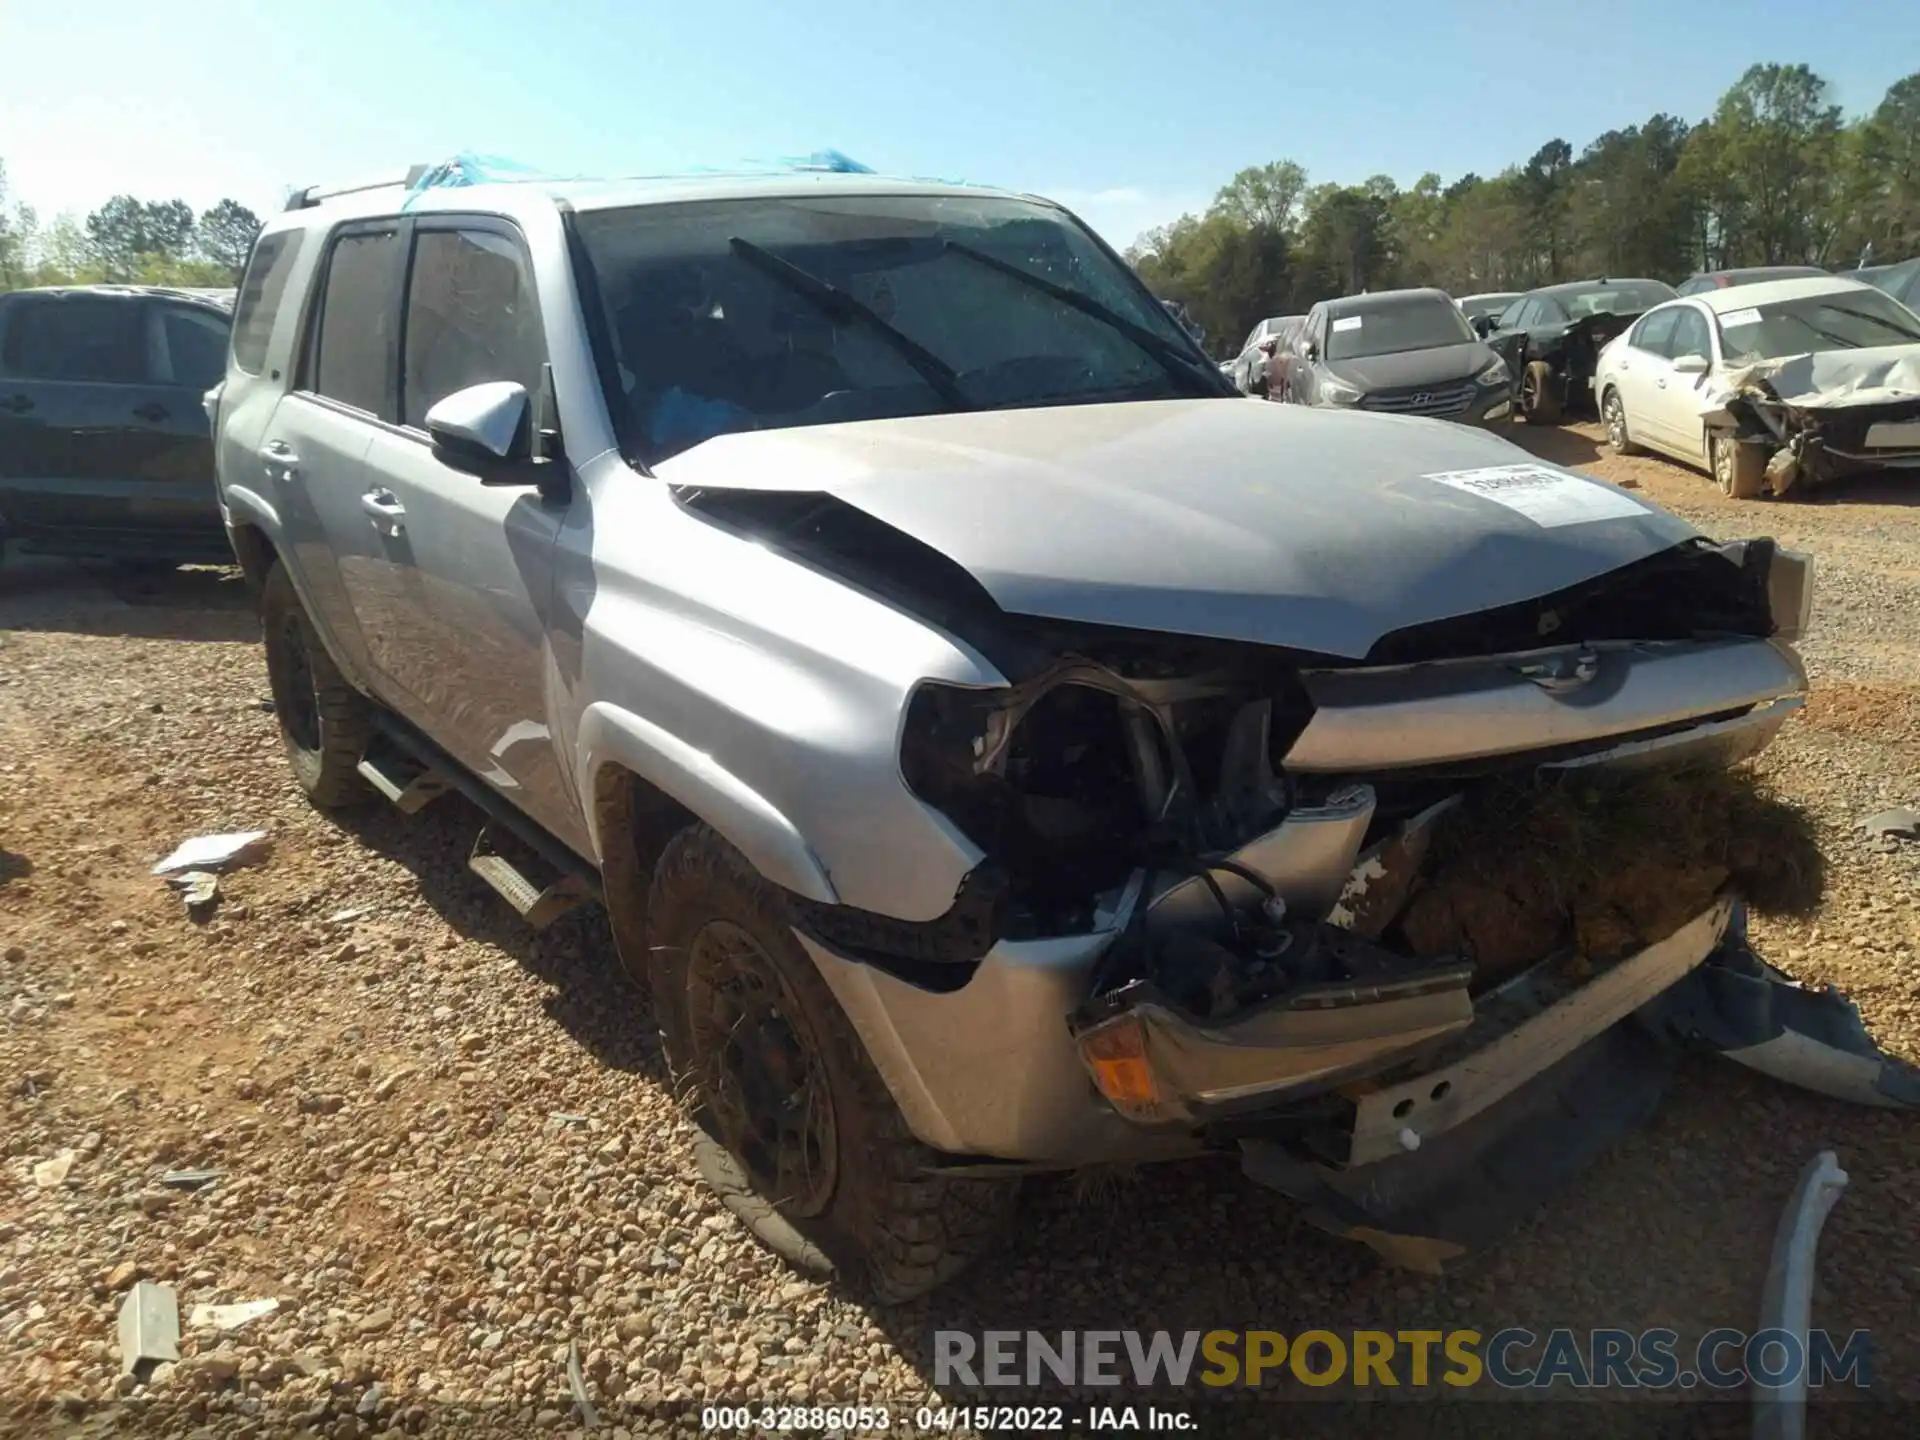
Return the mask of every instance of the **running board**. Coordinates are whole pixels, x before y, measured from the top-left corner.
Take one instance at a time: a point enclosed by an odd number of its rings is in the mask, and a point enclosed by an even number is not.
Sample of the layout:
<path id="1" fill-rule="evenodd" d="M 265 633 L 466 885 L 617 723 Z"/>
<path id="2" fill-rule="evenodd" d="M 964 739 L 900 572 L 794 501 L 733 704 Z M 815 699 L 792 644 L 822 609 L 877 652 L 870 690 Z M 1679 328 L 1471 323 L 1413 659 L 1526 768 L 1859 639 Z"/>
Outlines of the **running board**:
<path id="1" fill-rule="evenodd" d="M 419 765 L 406 756 L 390 754 L 376 762 L 373 758 L 363 758 L 356 770 L 370 784 L 405 814 L 413 815 L 454 787 L 452 781 L 438 770 Z"/>
<path id="2" fill-rule="evenodd" d="M 490 831 L 484 825 L 476 837 L 468 863 L 469 869 L 505 899 L 529 926 L 537 930 L 545 928 L 562 915 L 594 898 L 589 885 L 578 876 L 565 875 L 541 889 L 510 861 L 493 850 Z"/>

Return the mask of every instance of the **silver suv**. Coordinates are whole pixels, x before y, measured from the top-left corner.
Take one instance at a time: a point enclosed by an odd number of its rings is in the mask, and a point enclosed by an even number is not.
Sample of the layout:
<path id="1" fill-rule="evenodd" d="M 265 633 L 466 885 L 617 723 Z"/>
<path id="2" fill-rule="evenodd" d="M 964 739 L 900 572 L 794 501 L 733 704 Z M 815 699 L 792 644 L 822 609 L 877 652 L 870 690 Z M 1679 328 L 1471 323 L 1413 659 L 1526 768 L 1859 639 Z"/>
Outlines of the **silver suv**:
<path id="1" fill-rule="evenodd" d="M 1025 1172 L 1228 1151 L 1323 1222 L 1411 1264 L 1439 1266 L 1640 1112 L 1602 1102 L 1542 1137 L 1541 1105 L 1660 1069 L 1626 1018 L 1666 991 L 1671 1032 L 1762 1049 L 1781 1008 L 1713 1027 L 1704 973 L 1761 984 L 1720 880 L 1566 981 L 1568 930 L 1501 957 L 1467 917 L 1411 940 L 1405 913 L 1451 823 L 1493 787 L 1738 759 L 1762 747 L 1802 698 L 1808 565 L 1765 541 L 1713 545 L 1637 496 L 1532 459 L 1495 436 L 1427 420 L 1262 405 L 1239 397 L 1119 258 L 1059 206 L 1010 193 L 834 173 L 608 183 L 395 184 L 302 196 L 263 233 L 243 284 L 217 417 L 220 494 L 235 549 L 260 596 L 274 699 L 298 783 L 322 807 L 382 794 L 409 810 L 458 789 L 487 814 L 471 866 L 535 925 L 589 899 L 605 904 L 623 961 L 650 990 L 666 1056 L 701 1128 L 700 1167 L 756 1235 L 800 1266 L 837 1269 L 888 1299 L 925 1292 L 991 1242 Z"/>

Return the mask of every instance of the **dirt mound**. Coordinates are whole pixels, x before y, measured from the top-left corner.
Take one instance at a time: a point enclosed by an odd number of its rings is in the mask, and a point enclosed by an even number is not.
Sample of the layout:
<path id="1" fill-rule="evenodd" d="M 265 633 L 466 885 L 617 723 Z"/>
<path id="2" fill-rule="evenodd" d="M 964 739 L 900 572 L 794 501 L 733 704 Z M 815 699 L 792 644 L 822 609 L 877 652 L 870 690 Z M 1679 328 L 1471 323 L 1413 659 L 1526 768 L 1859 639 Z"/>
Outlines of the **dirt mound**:
<path id="1" fill-rule="evenodd" d="M 1462 953 L 1475 959 L 1479 986 L 1493 984 L 1562 947 L 1590 960 L 1609 958 L 1669 936 L 1729 885 L 1762 914 L 1803 915 L 1817 906 L 1824 889 L 1824 864 L 1809 819 L 1800 809 L 1773 795 L 1749 769 L 1741 769 L 1656 772 L 1621 777 L 1577 776 L 1490 785 L 1474 793 L 1444 819 L 1435 835 L 1422 881 L 1399 920 L 1406 942 L 1421 956 Z"/>

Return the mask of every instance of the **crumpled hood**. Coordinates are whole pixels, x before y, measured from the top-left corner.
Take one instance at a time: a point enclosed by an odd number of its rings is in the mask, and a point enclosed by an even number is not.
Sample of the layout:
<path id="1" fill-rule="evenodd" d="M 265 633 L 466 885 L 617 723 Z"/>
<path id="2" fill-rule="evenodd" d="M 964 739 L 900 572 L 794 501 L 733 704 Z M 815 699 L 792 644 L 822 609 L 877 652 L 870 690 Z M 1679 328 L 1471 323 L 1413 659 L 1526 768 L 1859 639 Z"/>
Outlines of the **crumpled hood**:
<path id="1" fill-rule="evenodd" d="M 1490 433 L 1429 419 L 1326 411 L 1247 400 L 1198 399 L 950 414 L 734 434 L 713 438 L 657 466 L 656 474 L 674 487 L 826 493 L 917 539 L 965 568 L 1006 611 L 1030 616 L 1255 642 L 1359 659 L 1388 632 L 1546 595 L 1657 553 L 1695 536 L 1687 524 L 1626 492 L 1537 460 Z"/>
<path id="2" fill-rule="evenodd" d="M 1726 371 L 1725 384 L 1735 392 L 1765 386 L 1780 402 L 1798 408 L 1829 408 L 1920 401 L 1920 345 L 1901 345 L 1809 353 L 1758 362 Z"/>
<path id="3" fill-rule="evenodd" d="M 1325 367 L 1336 377 L 1369 392 L 1427 384 L 1455 383 L 1477 375 L 1498 357 L 1487 345 L 1477 341 L 1357 358 L 1325 361 Z"/>

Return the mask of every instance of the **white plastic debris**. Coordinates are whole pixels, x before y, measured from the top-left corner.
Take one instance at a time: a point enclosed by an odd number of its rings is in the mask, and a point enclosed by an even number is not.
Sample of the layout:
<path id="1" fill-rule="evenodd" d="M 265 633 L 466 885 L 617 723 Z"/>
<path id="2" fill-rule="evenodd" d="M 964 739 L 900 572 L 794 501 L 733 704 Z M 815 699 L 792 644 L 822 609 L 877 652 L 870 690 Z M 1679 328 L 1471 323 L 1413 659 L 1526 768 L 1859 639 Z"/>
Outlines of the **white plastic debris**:
<path id="1" fill-rule="evenodd" d="M 327 923 L 333 925 L 343 925 L 348 924 L 370 913 L 372 906 L 357 906 L 337 911 L 327 917 Z"/>
<path id="2" fill-rule="evenodd" d="M 261 857 L 267 849 L 267 831 L 251 831 L 198 836 L 181 843 L 175 851 L 153 867 L 152 874 L 162 876 L 185 871 L 214 871 L 248 863 Z"/>
<path id="3" fill-rule="evenodd" d="M 225 1332 L 235 1331 L 254 1320 L 273 1313 L 278 1309 L 278 1299 L 267 1298 L 223 1305 L 203 1304 L 194 1306 L 188 1317 L 189 1328 L 194 1330 L 213 1329 Z"/>
<path id="4" fill-rule="evenodd" d="M 129 1291 L 119 1313 L 118 1327 L 122 1373 L 138 1374 L 158 1363 L 179 1361 L 178 1343 L 179 1328 L 176 1296 L 169 1286 L 141 1280 Z"/>
<path id="5" fill-rule="evenodd" d="M 1818 1237 L 1827 1217 L 1850 1179 L 1831 1150 L 1822 1150 L 1805 1166 L 1776 1231 L 1760 1314 L 1760 1334 L 1785 1332 L 1796 1338 L 1800 1355 L 1807 1354 Z M 1781 1385 L 1767 1385 L 1756 1379 L 1751 1382 L 1755 1440 L 1802 1440 L 1806 1432 L 1807 1367 L 1802 1365 Z"/>
<path id="6" fill-rule="evenodd" d="M 169 878 L 169 883 L 181 890 L 186 907 L 190 913 L 203 910 L 218 898 L 218 876 L 211 871 L 195 869 Z"/>
<path id="7" fill-rule="evenodd" d="M 33 1178 L 37 1186 L 44 1189 L 58 1187 L 64 1184 L 76 1160 L 76 1152 L 71 1149 L 63 1149 L 54 1156 L 33 1166 Z"/>

